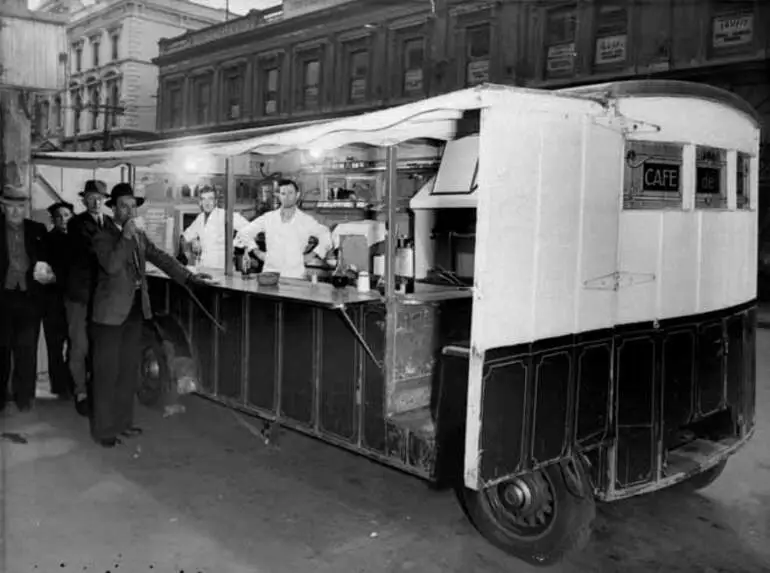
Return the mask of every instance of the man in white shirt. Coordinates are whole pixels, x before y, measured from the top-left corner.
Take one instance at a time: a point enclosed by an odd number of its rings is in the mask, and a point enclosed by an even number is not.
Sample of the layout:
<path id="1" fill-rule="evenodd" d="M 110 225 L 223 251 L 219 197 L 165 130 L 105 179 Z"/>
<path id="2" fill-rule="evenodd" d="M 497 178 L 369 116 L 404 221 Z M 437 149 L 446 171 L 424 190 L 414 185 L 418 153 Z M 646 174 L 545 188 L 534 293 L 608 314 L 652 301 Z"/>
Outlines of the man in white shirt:
<path id="1" fill-rule="evenodd" d="M 331 247 L 331 236 L 328 228 L 297 207 L 300 195 L 298 187 L 294 181 L 286 179 L 278 181 L 280 208 L 266 213 L 258 217 L 241 230 L 236 238 L 236 242 L 265 263 L 263 272 L 279 272 L 283 278 L 305 278 L 305 251 L 311 238 L 315 238 L 318 242 L 312 252 L 323 260 Z M 264 233 L 267 252 L 259 250 L 254 240 L 259 233 Z"/>
<path id="2" fill-rule="evenodd" d="M 192 243 L 192 251 L 200 253 L 199 265 L 206 268 L 224 270 L 226 257 L 225 248 L 226 244 L 225 229 L 225 210 L 216 206 L 216 193 L 211 187 L 204 187 L 200 194 L 200 203 L 201 212 L 193 222 L 183 233 L 183 237 L 186 242 Z M 248 225 L 248 221 L 238 213 L 234 213 L 233 226 L 235 231 L 239 231 Z"/>

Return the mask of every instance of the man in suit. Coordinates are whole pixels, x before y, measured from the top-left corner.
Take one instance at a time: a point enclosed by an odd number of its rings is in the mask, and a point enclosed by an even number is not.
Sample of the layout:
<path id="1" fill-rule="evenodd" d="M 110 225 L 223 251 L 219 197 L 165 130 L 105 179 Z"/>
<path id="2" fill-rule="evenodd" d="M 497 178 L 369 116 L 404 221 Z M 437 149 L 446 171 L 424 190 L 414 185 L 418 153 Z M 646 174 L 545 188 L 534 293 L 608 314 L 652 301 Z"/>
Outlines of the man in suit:
<path id="1" fill-rule="evenodd" d="M 30 410 L 35 396 L 37 372 L 37 353 L 42 315 L 43 295 L 41 284 L 48 284 L 54 280 L 53 272 L 46 262 L 46 226 L 26 218 L 28 209 L 29 195 L 24 189 L 5 184 L 0 200 L 2 211 L 0 218 L 0 409 L 5 409 L 10 372 L 13 366 L 12 398 L 21 413 Z"/>
<path id="2" fill-rule="evenodd" d="M 109 217 L 102 213 L 102 207 L 107 196 L 106 185 L 103 181 L 89 180 L 80 194 L 86 210 L 72 218 L 67 225 L 71 252 L 65 292 L 65 303 L 70 347 L 69 352 L 69 366 L 74 385 L 75 407 L 79 415 L 89 416 L 89 407 L 87 386 L 89 369 L 89 346 L 88 325 L 91 301 L 96 282 L 97 263 L 93 248 L 93 238 Z"/>
<path id="3" fill-rule="evenodd" d="M 72 204 L 63 201 L 52 204 L 48 209 L 54 225 L 47 235 L 47 254 L 56 279 L 54 283 L 45 287 L 46 301 L 43 325 L 48 357 L 48 369 L 51 392 L 61 399 L 68 399 L 72 396 L 73 388 L 72 378 L 64 354 L 68 333 L 64 296 L 67 280 L 70 252 L 69 237 L 66 226 L 73 215 L 74 209 Z"/>
<path id="4" fill-rule="evenodd" d="M 143 320 L 152 318 L 145 271 L 146 260 L 151 262 L 178 283 L 204 282 L 208 275 L 194 275 L 172 257 L 159 249 L 145 235 L 142 222 L 136 219 L 136 211 L 145 201 L 140 197 L 135 197 L 130 184 L 120 183 L 113 188 L 106 205 L 113 209 L 113 217 L 94 238 L 94 249 L 99 265 L 97 282 L 93 302 L 92 324 L 93 372 L 93 402 L 92 437 L 104 447 L 113 447 L 120 442 L 120 436 L 131 437 L 141 433 L 141 429 L 133 425 L 134 397 L 137 387 L 141 358 L 141 344 Z"/>

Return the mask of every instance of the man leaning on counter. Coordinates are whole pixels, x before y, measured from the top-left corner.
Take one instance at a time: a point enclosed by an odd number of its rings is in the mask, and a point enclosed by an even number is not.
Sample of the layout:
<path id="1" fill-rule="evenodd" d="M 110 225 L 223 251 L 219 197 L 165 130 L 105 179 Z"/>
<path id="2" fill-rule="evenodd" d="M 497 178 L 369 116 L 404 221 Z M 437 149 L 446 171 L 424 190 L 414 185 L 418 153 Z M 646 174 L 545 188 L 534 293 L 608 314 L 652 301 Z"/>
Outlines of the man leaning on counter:
<path id="1" fill-rule="evenodd" d="M 200 257 L 197 263 L 200 267 L 222 270 L 225 266 L 226 255 L 225 250 L 225 210 L 216 206 L 217 198 L 216 192 L 213 188 L 206 186 L 200 193 L 200 199 L 199 203 L 201 212 L 193 222 L 183 233 L 183 238 L 191 247 L 193 254 Z M 239 231 L 248 225 L 248 221 L 238 213 L 233 214 L 233 227 L 235 231 Z"/>
<path id="2" fill-rule="evenodd" d="M 261 215 L 239 231 L 235 243 L 244 246 L 247 252 L 251 253 L 264 262 L 263 272 L 278 272 L 283 277 L 304 279 L 306 275 L 305 265 L 306 251 L 311 238 L 316 238 L 317 244 L 307 256 L 315 256 L 323 260 L 331 247 L 331 235 L 329 229 L 297 206 L 300 194 L 297 184 L 288 178 L 278 181 L 280 208 Z M 267 252 L 259 250 L 254 239 L 260 233 L 264 233 Z"/>

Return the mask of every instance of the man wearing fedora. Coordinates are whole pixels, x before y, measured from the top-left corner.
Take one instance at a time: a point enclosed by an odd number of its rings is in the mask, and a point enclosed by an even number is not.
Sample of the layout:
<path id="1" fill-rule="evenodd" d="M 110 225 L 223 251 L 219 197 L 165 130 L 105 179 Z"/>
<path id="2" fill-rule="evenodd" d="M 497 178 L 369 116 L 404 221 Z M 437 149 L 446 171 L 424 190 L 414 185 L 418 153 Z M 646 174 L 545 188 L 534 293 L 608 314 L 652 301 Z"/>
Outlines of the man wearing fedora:
<path id="1" fill-rule="evenodd" d="M 105 447 L 113 447 L 120 442 L 120 436 L 131 437 L 141 433 L 141 429 L 133 425 L 134 401 L 140 369 L 143 320 L 152 318 L 145 271 L 146 260 L 151 262 L 178 283 L 204 282 L 208 275 L 194 275 L 172 257 L 156 247 L 143 231 L 143 223 L 137 216 L 137 210 L 144 202 L 143 198 L 134 196 L 133 188 L 125 182 L 114 186 L 106 205 L 113 209 L 113 219 L 105 222 L 104 228 L 94 237 L 94 249 L 99 264 L 97 281 L 93 302 L 92 324 L 93 358 L 93 412 L 91 428 L 93 439 Z"/>
<path id="2" fill-rule="evenodd" d="M 68 223 L 68 230 L 70 249 L 69 271 L 66 279 L 65 302 L 70 347 L 69 352 L 69 367 L 74 384 L 75 406 L 78 413 L 84 416 L 89 416 L 88 386 L 89 362 L 89 340 L 88 327 L 91 302 L 96 283 L 97 263 L 93 248 L 93 238 L 110 218 L 101 212 L 104 201 L 107 197 L 107 189 L 104 181 L 88 180 L 80 194 L 86 210 L 74 216 Z"/>
<path id="3" fill-rule="evenodd" d="M 54 227 L 47 233 L 47 252 L 50 264 L 56 277 L 56 282 L 45 287 L 46 295 L 45 313 L 43 319 L 43 325 L 48 357 L 48 368 L 51 392 L 61 399 L 68 399 L 72 396 L 73 388 L 72 378 L 64 354 L 68 336 L 68 332 L 64 298 L 69 265 L 70 251 L 68 228 L 68 222 L 73 217 L 74 209 L 73 205 L 65 201 L 59 201 L 47 207 Z"/>
<path id="4" fill-rule="evenodd" d="M 26 218 L 30 196 L 22 188 L 10 185 L 4 185 L 0 199 L 2 210 L 0 217 L 0 410 L 6 407 L 9 376 L 13 368 L 12 398 L 20 411 L 28 411 L 31 407 L 35 396 L 37 372 L 37 355 L 44 296 L 41 285 L 50 284 L 56 278 L 46 262 L 46 226 Z"/>

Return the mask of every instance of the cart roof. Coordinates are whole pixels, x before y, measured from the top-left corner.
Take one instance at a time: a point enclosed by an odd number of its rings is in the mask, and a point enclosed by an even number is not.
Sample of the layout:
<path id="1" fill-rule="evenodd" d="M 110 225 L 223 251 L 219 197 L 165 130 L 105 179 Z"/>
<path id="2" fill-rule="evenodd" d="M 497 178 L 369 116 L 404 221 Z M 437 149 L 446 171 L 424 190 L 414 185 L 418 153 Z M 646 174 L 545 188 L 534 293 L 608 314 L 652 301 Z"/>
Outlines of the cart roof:
<path id="1" fill-rule="evenodd" d="M 272 155 L 294 150 L 329 149 L 358 144 L 381 146 L 395 145 L 412 139 L 423 138 L 445 141 L 454 138 L 457 122 L 465 112 L 490 106 L 498 102 L 515 106 L 518 101 L 542 100 L 545 106 L 561 110 L 585 106 L 587 101 L 605 106 L 614 99 L 644 97 L 685 97 L 710 100 L 733 108 L 747 115 L 759 126 L 758 115 L 744 100 L 734 94 L 713 86 L 678 81 L 648 80 L 621 82 L 550 91 L 492 84 L 486 84 L 386 109 L 344 118 L 267 127 L 190 137 L 133 146 L 131 150 L 110 152 L 59 152 L 37 153 L 32 157 L 36 163 L 79 168 L 111 168 L 124 164 L 147 166 L 167 162 L 176 154 L 204 151 L 219 156 L 234 156 L 249 153 Z"/>

